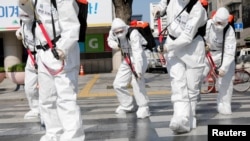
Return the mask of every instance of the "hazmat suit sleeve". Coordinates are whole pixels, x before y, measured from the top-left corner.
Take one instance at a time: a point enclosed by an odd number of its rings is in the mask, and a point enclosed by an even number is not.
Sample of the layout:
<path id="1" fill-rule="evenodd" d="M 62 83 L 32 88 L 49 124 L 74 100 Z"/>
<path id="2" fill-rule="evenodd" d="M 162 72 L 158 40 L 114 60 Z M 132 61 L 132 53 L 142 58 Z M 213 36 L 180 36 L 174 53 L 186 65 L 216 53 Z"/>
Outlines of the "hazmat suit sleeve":
<path id="1" fill-rule="evenodd" d="M 156 5 L 156 9 L 158 9 L 160 13 L 164 13 L 166 12 L 167 4 L 167 0 L 161 0 L 157 6 Z M 162 15 L 163 14 L 161 14 L 161 15 Z"/>
<path id="2" fill-rule="evenodd" d="M 57 4 L 57 8 L 59 19 L 59 23 L 61 31 L 61 37 L 56 43 L 57 48 L 63 51 L 63 52 L 67 57 L 67 55 L 70 50 L 70 48 L 75 47 L 75 44 L 78 40 L 79 36 L 80 24 L 78 18 L 78 11 L 79 9 L 77 4 L 75 0 L 66 0 L 62 1 L 56 0 Z"/>
<path id="3" fill-rule="evenodd" d="M 230 26 L 227 31 L 225 35 L 225 41 L 224 50 L 223 61 L 221 66 L 220 69 L 225 71 L 226 72 L 227 72 L 229 68 L 231 63 L 234 61 L 235 61 L 236 44 L 236 40 L 234 31 L 232 27 Z"/>
<path id="4" fill-rule="evenodd" d="M 196 3 L 191 10 L 187 20 L 186 24 L 184 28 L 178 37 L 172 42 L 167 42 L 167 44 L 165 46 L 166 50 L 169 51 L 179 50 L 179 49 L 184 47 L 190 44 L 193 40 L 197 32 L 199 27 L 203 26 L 207 21 L 207 15 L 205 10 L 201 5 L 200 3 Z M 186 12 L 185 10 L 184 12 Z"/>
<path id="5" fill-rule="evenodd" d="M 118 44 L 118 39 L 114 36 L 112 31 L 110 29 L 109 34 L 109 35 L 107 39 L 107 42 L 110 48 L 111 47 L 113 49 L 119 49 Z"/>
<path id="6" fill-rule="evenodd" d="M 207 21 L 206 28 L 206 33 L 204 37 L 204 40 L 207 41 L 209 37 L 209 34 L 212 22 L 212 19 L 210 19 Z"/>
<path id="7" fill-rule="evenodd" d="M 138 73 L 142 73 L 143 59 L 143 48 L 142 46 L 145 42 L 146 41 L 138 31 L 139 30 L 133 30 L 130 35 L 130 41 L 133 57 L 133 61 L 134 59 L 133 64 L 134 62 L 135 71 Z"/>

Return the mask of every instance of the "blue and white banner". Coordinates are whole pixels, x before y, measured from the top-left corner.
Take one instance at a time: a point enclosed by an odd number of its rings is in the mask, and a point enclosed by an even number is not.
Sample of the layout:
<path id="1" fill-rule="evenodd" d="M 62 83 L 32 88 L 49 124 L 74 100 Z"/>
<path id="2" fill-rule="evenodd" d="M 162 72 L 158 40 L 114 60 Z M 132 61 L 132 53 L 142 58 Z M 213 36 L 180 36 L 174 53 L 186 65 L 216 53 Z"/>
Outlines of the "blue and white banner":
<path id="1" fill-rule="evenodd" d="M 17 0 L 0 0 L 0 31 L 9 31 L 18 29 L 20 25 L 19 23 L 18 10 Z"/>
<path id="2" fill-rule="evenodd" d="M 110 0 L 88 0 L 88 12 L 87 23 L 88 27 L 94 27 L 111 26 L 112 21 L 113 19 L 112 15 L 113 15 L 112 11 L 113 7 L 112 1 Z M 19 22 L 19 14 L 17 2 L 19 0 L 0 0 L 0 31 L 9 31 L 18 29 L 20 25 Z"/>

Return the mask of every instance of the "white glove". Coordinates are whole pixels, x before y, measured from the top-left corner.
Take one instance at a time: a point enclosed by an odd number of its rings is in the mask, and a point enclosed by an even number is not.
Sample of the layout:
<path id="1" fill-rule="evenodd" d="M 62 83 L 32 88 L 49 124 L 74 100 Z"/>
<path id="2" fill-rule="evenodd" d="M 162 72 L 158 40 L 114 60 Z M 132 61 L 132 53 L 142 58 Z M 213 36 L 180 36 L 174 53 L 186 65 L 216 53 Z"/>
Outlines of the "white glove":
<path id="1" fill-rule="evenodd" d="M 155 19 L 158 18 L 159 13 L 160 15 L 160 10 L 161 10 L 158 6 L 154 6 L 156 7 L 153 7 L 152 14 Z"/>
<path id="2" fill-rule="evenodd" d="M 138 78 L 136 79 L 141 80 L 142 74 L 141 73 L 137 73 Z"/>
<path id="3" fill-rule="evenodd" d="M 112 40 L 108 40 L 108 44 L 111 48 L 115 50 L 119 50 L 120 48 L 118 43 L 117 42 L 117 41 Z"/>
<path id="4" fill-rule="evenodd" d="M 57 52 L 60 60 L 64 60 L 65 59 L 65 55 L 63 51 L 60 49 L 56 49 Z"/>
<path id="5" fill-rule="evenodd" d="M 218 70 L 218 74 L 221 78 L 222 77 L 225 75 L 225 71 L 220 69 Z"/>
<path id="6" fill-rule="evenodd" d="M 167 51 L 167 49 L 164 43 L 163 48 L 163 52 L 166 53 Z M 157 48 L 158 53 L 159 52 L 161 52 L 161 49 L 159 45 Z"/>
<path id="7" fill-rule="evenodd" d="M 20 27 L 17 31 L 16 29 L 16 33 L 15 33 L 18 40 L 22 40 L 21 28 Z"/>
<path id="8" fill-rule="evenodd" d="M 118 43 L 114 43 L 113 48 L 113 49 L 117 50 L 120 49 L 119 44 Z"/>
<path id="9" fill-rule="evenodd" d="M 206 43 L 205 46 L 205 51 L 206 53 L 210 51 L 210 44 Z"/>

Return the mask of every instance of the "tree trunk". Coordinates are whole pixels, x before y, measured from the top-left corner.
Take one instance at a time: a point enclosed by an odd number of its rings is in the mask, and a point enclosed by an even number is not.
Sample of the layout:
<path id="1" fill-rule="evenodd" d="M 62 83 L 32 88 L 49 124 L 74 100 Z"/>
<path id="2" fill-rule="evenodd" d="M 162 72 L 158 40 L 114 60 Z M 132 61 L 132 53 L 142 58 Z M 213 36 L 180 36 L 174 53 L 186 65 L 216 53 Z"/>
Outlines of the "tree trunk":
<path id="1" fill-rule="evenodd" d="M 129 24 L 131 20 L 132 12 L 132 6 L 133 0 L 112 0 L 113 3 L 115 8 L 115 17 L 123 19 L 125 22 L 125 23 Z"/>

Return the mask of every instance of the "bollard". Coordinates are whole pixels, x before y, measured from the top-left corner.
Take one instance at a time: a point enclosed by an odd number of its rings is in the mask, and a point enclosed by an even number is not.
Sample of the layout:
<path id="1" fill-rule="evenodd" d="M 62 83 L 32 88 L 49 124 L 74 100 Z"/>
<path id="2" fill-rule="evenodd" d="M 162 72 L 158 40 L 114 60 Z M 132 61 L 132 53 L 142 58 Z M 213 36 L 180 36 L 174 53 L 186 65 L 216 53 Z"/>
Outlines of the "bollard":
<path id="1" fill-rule="evenodd" d="M 83 65 L 80 66 L 80 70 L 79 74 L 80 76 L 84 76 L 85 72 L 84 74 L 84 70 Z"/>

